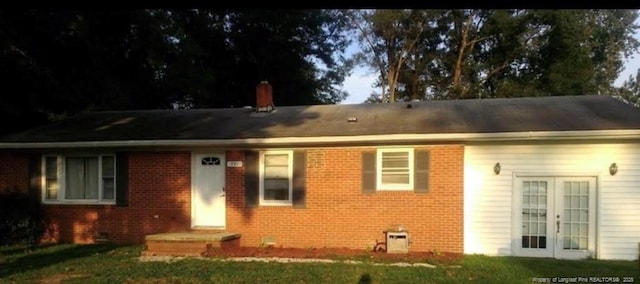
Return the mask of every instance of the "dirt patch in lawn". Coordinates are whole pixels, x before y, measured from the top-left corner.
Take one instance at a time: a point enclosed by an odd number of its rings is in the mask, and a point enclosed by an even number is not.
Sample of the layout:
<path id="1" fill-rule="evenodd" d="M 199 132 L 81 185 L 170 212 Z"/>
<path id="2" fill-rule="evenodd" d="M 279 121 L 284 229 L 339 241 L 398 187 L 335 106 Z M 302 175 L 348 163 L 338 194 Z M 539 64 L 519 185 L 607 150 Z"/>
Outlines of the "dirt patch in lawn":
<path id="1" fill-rule="evenodd" d="M 235 248 L 212 248 L 202 256 L 223 258 L 230 257 L 287 258 L 309 258 L 320 259 L 351 260 L 368 261 L 388 263 L 396 262 L 417 263 L 443 264 L 452 265 L 457 264 L 463 259 L 461 254 L 435 252 L 420 252 L 394 253 L 378 252 L 345 248 L 295 248 L 273 247 L 237 247 Z"/>
<path id="2" fill-rule="evenodd" d="M 47 284 L 55 284 L 62 283 L 65 281 L 76 278 L 84 278 L 88 277 L 87 275 L 77 274 L 69 274 L 60 273 L 52 275 L 51 275 L 38 281 L 38 283 Z"/>

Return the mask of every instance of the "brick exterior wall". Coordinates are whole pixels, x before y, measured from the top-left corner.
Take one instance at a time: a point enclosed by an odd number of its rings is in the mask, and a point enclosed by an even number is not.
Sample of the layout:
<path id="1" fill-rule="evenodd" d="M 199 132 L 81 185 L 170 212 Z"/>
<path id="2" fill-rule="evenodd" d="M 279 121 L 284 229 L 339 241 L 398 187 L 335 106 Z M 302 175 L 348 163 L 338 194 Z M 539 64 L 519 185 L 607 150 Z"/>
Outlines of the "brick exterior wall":
<path id="1" fill-rule="evenodd" d="M 227 231 L 242 233 L 241 246 L 260 246 L 263 237 L 275 238 L 276 246 L 305 248 L 316 247 L 346 247 L 356 249 L 372 248 L 376 241 L 384 241 L 383 230 L 392 224 L 402 224 L 409 231 L 411 243 L 409 251 L 437 251 L 463 253 L 463 179 L 464 145 L 421 147 L 430 150 L 430 188 L 428 193 L 420 194 L 409 191 L 381 191 L 371 194 L 363 193 L 361 187 L 362 151 L 376 151 L 371 148 L 331 148 L 307 150 L 306 208 L 298 209 L 287 206 L 263 206 L 256 208 L 246 208 L 244 204 L 244 168 L 227 168 L 226 180 L 227 188 Z M 243 151 L 227 151 L 227 160 L 243 160 Z"/>
<path id="2" fill-rule="evenodd" d="M 256 208 L 246 208 L 244 198 L 244 167 L 226 167 L 227 231 L 242 233 L 241 246 L 260 246 L 263 237 L 274 237 L 277 246 L 306 248 L 315 247 L 345 247 L 358 249 L 372 248 L 376 241 L 384 241 L 383 230 L 392 224 L 403 224 L 410 233 L 410 251 L 436 251 L 463 253 L 463 178 L 464 146 L 460 145 L 421 147 L 430 150 L 429 192 L 421 194 L 410 191 L 381 191 L 371 194 L 362 193 L 362 151 L 375 151 L 375 148 L 328 148 L 307 150 L 306 208 L 299 209 L 288 206 L 260 206 Z M 61 242 L 92 243 L 98 233 L 105 232 L 111 241 L 118 243 L 144 243 L 144 235 L 166 232 L 189 231 L 191 226 L 191 152 L 131 152 L 129 156 L 129 207 L 119 207 L 112 205 L 44 205 L 49 227 L 45 241 Z M 3 154 L 0 160 L 0 188 L 28 189 L 28 156 Z M 226 151 L 226 160 L 244 160 L 243 151 Z"/>
<path id="3" fill-rule="evenodd" d="M 57 205 L 43 204 L 47 225 L 47 232 L 42 241 L 49 242 L 93 243 L 99 233 L 106 233 L 110 241 L 117 243 L 143 243 L 145 235 L 166 232 L 186 231 L 190 229 L 191 203 L 191 152 L 131 152 L 128 159 L 129 191 L 129 207 L 118 207 L 114 205 L 75 205 L 63 204 Z M 28 157 L 3 155 L 0 159 L 0 188 L 16 187 L 26 191 L 28 186 Z"/>
<path id="4" fill-rule="evenodd" d="M 28 168 L 28 155 L 16 154 L 2 152 L 4 153 L 0 153 L 0 191 L 3 192 L 13 191 L 22 192 L 27 192 L 29 183 Z"/>

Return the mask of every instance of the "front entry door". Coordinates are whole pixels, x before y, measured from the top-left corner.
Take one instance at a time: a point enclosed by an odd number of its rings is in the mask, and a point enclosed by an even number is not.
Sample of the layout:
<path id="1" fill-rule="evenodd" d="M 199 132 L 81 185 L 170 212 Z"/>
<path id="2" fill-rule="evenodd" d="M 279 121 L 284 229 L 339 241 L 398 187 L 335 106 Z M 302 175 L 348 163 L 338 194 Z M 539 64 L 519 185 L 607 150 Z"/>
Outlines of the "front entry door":
<path id="1" fill-rule="evenodd" d="M 192 193 L 192 227 L 211 228 L 224 228 L 226 224 L 225 221 L 226 210 L 225 183 L 225 159 L 224 154 L 216 153 L 197 153 L 193 155 L 193 169 L 194 173 L 192 182 L 193 186 Z"/>
<path id="2" fill-rule="evenodd" d="M 596 213 L 595 202 L 596 186 L 595 177 L 518 177 L 515 184 L 514 201 L 515 210 L 514 223 L 514 244 L 515 254 L 519 256 L 549 257 L 571 259 L 577 259 L 595 256 L 595 223 Z"/>

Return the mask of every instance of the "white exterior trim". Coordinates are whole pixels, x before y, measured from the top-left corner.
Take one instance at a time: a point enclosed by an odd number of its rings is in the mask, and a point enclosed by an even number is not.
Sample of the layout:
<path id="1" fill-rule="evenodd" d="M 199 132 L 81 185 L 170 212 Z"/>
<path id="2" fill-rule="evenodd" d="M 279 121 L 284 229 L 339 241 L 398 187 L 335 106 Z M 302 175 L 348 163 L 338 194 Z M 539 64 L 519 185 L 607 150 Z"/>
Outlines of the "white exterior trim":
<path id="1" fill-rule="evenodd" d="M 241 145 L 271 145 L 284 144 L 291 145 L 320 143 L 324 144 L 331 143 L 386 142 L 422 142 L 426 141 L 433 142 L 462 141 L 468 142 L 497 141 L 528 141 L 551 140 L 583 140 L 606 139 L 632 139 L 638 141 L 640 137 L 640 128 L 631 130 L 596 130 L 574 131 L 540 131 L 485 133 L 459 133 L 437 134 L 394 134 L 372 135 L 342 136 L 294 137 L 266 138 L 224 139 L 194 139 L 138 140 L 104 141 L 62 142 L 0 143 L 0 148 L 11 149 L 81 147 L 85 148 L 94 147 L 166 146 L 218 146 Z"/>
<path id="2" fill-rule="evenodd" d="M 293 150 L 276 150 L 274 151 L 260 151 L 259 154 L 259 206 L 293 206 Z M 288 200 L 264 200 L 264 178 L 265 156 L 268 154 L 286 154 L 288 161 Z"/>
<path id="3" fill-rule="evenodd" d="M 66 204 L 71 205 L 75 204 L 90 205 L 112 205 L 116 204 L 117 186 L 117 180 L 116 157 L 115 153 L 76 153 L 68 154 L 48 153 L 41 156 L 41 173 L 40 180 L 41 202 L 44 204 Z M 66 181 L 67 176 L 66 167 L 66 157 L 98 157 L 98 195 L 97 199 L 66 199 L 67 190 Z M 113 184 L 114 182 L 113 194 L 114 198 L 111 200 L 103 199 L 102 196 L 104 191 L 103 178 L 102 160 L 106 155 L 114 158 L 114 171 Z M 57 199 L 47 199 L 46 184 L 46 158 L 56 158 L 57 195 Z"/>
<path id="4" fill-rule="evenodd" d="M 410 191 L 414 190 L 414 178 L 415 174 L 414 163 L 414 148 L 378 148 L 376 152 L 376 186 L 377 190 L 382 191 Z M 407 156 L 408 162 L 409 184 L 382 184 L 382 154 L 391 152 L 405 152 L 409 155 Z"/>

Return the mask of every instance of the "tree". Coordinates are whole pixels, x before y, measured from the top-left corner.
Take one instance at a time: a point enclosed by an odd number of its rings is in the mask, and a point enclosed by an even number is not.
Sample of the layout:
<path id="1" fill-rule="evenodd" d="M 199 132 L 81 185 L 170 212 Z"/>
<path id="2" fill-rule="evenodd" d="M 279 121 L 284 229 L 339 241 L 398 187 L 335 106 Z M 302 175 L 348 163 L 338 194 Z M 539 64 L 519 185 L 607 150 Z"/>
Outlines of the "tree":
<path id="1" fill-rule="evenodd" d="M 585 15 L 585 11 L 560 10 L 556 11 L 536 11 L 538 21 L 549 28 L 543 35 L 543 44 L 539 49 L 539 57 L 535 58 L 540 75 L 538 83 L 540 90 L 549 95 L 579 95 L 591 93 L 595 90 L 595 72 L 593 63 L 589 57 L 589 45 L 586 44 L 589 38 L 589 34 L 587 28 L 581 20 Z"/>
<path id="2" fill-rule="evenodd" d="M 528 47 L 525 58 L 527 70 L 525 79 L 520 85 L 524 88 L 526 83 L 533 83 L 538 95 L 568 95 L 601 94 L 611 93 L 613 89 L 613 83 L 620 73 L 622 65 L 622 57 L 627 56 L 638 47 L 638 42 L 633 37 L 634 31 L 638 28 L 633 23 L 637 17 L 637 11 L 627 10 L 534 10 L 528 12 L 529 25 L 534 36 Z"/>
<path id="3" fill-rule="evenodd" d="M 433 97 L 433 85 L 437 76 L 431 71 L 439 69 L 442 63 L 438 61 L 439 58 L 442 38 L 441 37 L 443 27 L 439 26 L 439 22 L 444 12 L 440 10 L 425 10 L 421 12 L 424 16 L 424 27 L 417 43 L 414 53 L 407 54 L 404 66 L 402 66 L 398 80 L 398 93 L 396 97 L 400 100 L 421 100 Z"/>
<path id="4" fill-rule="evenodd" d="M 44 11 L 0 11 L 0 56 L 1 76 L 5 89 L 10 91 L 0 98 L 3 126 L 2 131 L 6 132 L 38 124 L 50 119 L 88 110 L 167 107 L 168 101 L 155 77 L 155 70 L 167 48 L 160 26 L 162 18 L 142 10 L 136 11 L 62 11 L 58 12 Z"/>
<path id="5" fill-rule="evenodd" d="M 487 18 L 491 13 L 491 11 L 477 10 L 452 10 L 450 13 L 453 25 L 449 36 L 452 43 L 450 46 L 451 53 L 455 54 L 451 63 L 451 86 L 453 98 L 463 98 L 467 97 L 471 90 L 472 85 L 470 84 L 475 74 L 471 74 L 476 67 L 472 66 L 473 62 L 468 62 L 470 58 L 479 44 L 488 37 L 480 36 L 480 32 Z M 467 81 L 463 83 L 463 74 Z"/>
<path id="6" fill-rule="evenodd" d="M 618 95 L 625 101 L 631 104 L 636 107 L 640 107 L 640 69 L 638 69 L 636 73 L 635 77 L 630 75 L 628 80 L 624 81 L 622 87 L 617 89 L 614 94 Z"/>
<path id="7" fill-rule="evenodd" d="M 471 59 L 480 62 L 480 70 L 476 90 L 478 98 L 495 97 L 504 97 L 532 95 L 532 93 L 518 90 L 525 80 L 528 74 L 528 58 L 529 46 L 533 44 L 538 34 L 531 30 L 528 14 L 525 10 L 496 10 L 487 18 L 483 27 L 481 36 L 486 38 L 479 45 L 477 50 Z"/>
<path id="8" fill-rule="evenodd" d="M 279 105 L 296 105 L 336 103 L 346 98 L 346 93 L 339 88 L 350 69 L 349 63 L 343 56 L 349 41 L 345 35 L 344 22 L 334 10 L 293 10 L 289 11 L 273 10 L 261 11 L 255 10 L 237 11 L 215 10 L 171 10 L 178 33 L 176 44 L 182 52 L 167 68 L 168 79 L 173 85 L 174 100 L 184 107 L 237 107 L 255 104 L 255 87 L 258 82 L 266 80 L 274 86 L 274 104 Z"/>
<path id="9" fill-rule="evenodd" d="M 640 43 L 634 36 L 638 28 L 635 22 L 638 17 L 638 10 L 617 9 L 615 10 L 602 10 L 590 11 L 585 19 L 589 28 L 591 40 L 590 42 L 591 56 L 596 72 L 594 79 L 595 81 L 597 93 L 607 94 L 611 92 L 613 84 L 619 75 L 623 68 L 623 59 L 632 55 L 638 48 Z"/>
<path id="10" fill-rule="evenodd" d="M 1 131 L 5 133 L 85 111 L 100 110 L 223 107 L 237 107 L 255 104 L 255 87 L 261 80 L 268 80 L 274 87 L 274 100 L 277 105 L 325 104 L 339 102 L 348 95 L 339 88 L 350 69 L 349 61 L 344 58 L 344 52 L 349 42 L 344 29 L 346 22 L 336 10 L 203 10 L 199 9 L 157 10 L 99 11 L 0 11 L 0 74 L 8 94 L 0 98 L 0 119 L 5 122 Z"/>
<path id="11" fill-rule="evenodd" d="M 414 55 L 419 42 L 425 28 L 423 10 L 403 10 L 367 10 L 357 11 L 352 18 L 352 23 L 360 32 L 359 38 L 363 51 L 359 58 L 364 62 L 369 62 L 370 66 L 376 68 L 380 73 L 380 84 L 384 100 L 392 103 L 396 101 L 397 84 L 403 68 L 408 57 Z"/>
<path id="12" fill-rule="evenodd" d="M 388 15 L 390 11 L 369 11 L 360 18 L 359 29 L 361 33 L 365 62 L 378 70 L 383 93 L 388 85 L 390 95 L 396 99 L 460 99 L 494 97 L 601 94 L 614 92 L 613 83 L 622 69 L 622 59 L 638 49 L 638 42 L 633 35 L 638 28 L 634 23 L 638 16 L 637 10 L 462 10 L 432 10 L 416 12 L 406 23 L 422 26 L 412 30 L 400 25 L 402 17 L 393 14 L 377 20 L 373 15 Z"/>

